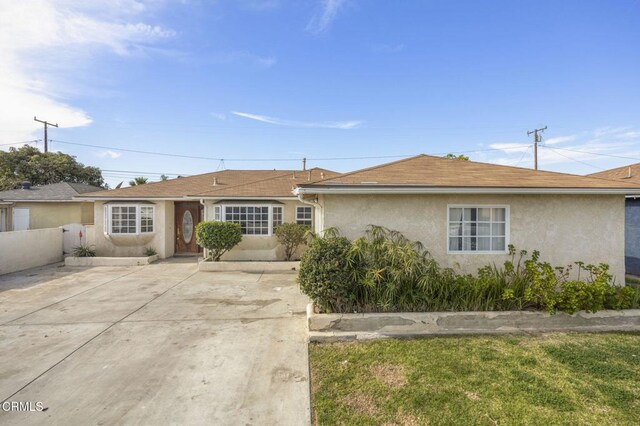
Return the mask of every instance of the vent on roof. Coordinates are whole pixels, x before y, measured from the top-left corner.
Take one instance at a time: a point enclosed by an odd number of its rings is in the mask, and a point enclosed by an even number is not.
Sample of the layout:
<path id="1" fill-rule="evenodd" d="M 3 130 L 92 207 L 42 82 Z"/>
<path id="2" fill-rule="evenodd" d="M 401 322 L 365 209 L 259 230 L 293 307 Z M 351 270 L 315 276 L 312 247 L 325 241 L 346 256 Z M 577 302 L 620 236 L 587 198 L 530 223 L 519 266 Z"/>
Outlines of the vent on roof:
<path id="1" fill-rule="evenodd" d="M 21 184 L 22 189 L 27 190 L 31 189 L 31 182 L 27 181 L 23 181 Z"/>
<path id="2" fill-rule="evenodd" d="M 217 186 L 218 184 L 217 177 L 214 176 L 213 181 L 213 186 Z"/>

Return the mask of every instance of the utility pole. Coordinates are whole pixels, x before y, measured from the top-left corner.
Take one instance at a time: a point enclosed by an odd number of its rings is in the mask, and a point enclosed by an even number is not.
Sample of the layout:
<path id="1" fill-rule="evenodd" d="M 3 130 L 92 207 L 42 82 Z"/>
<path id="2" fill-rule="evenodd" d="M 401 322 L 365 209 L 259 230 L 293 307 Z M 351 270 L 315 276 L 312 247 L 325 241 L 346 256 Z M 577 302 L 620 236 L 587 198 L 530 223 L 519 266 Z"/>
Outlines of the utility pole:
<path id="1" fill-rule="evenodd" d="M 306 163 L 307 159 L 305 158 L 303 158 L 302 161 L 302 170 L 305 171 L 306 169 Z"/>
<path id="2" fill-rule="evenodd" d="M 529 137 L 532 133 L 534 136 L 534 166 L 535 170 L 538 170 L 538 144 L 541 140 L 540 133 L 544 132 L 547 128 L 547 126 L 537 129 L 532 130 L 534 131 L 528 131 L 527 134 Z"/>
<path id="3" fill-rule="evenodd" d="M 49 123 L 49 122 L 37 119 L 34 115 L 34 121 L 36 121 L 44 124 L 44 152 L 47 153 L 48 151 L 48 126 L 50 125 L 55 127 L 58 128 L 58 124 Z"/>

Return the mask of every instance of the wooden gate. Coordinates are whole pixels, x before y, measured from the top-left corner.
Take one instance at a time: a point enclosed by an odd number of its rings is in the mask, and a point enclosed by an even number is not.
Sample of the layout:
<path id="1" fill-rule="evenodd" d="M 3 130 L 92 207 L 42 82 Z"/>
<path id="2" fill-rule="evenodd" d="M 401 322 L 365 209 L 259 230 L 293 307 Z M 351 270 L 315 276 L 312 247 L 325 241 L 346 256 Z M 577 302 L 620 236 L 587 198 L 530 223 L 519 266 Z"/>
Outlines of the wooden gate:
<path id="1" fill-rule="evenodd" d="M 86 234 L 86 227 L 81 224 L 73 223 L 75 224 L 68 224 L 63 226 L 63 247 L 64 257 L 72 255 L 74 248 L 87 243 Z"/>

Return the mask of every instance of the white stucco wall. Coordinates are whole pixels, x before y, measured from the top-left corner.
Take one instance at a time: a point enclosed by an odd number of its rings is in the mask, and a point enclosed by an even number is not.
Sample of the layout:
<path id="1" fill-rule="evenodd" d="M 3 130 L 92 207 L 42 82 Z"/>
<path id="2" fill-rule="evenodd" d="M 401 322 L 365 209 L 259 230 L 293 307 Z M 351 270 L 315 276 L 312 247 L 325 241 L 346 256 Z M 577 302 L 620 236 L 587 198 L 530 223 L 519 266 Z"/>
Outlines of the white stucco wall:
<path id="1" fill-rule="evenodd" d="M 175 243 L 174 203 L 173 201 L 154 201 L 155 210 L 154 225 L 154 232 L 150 234 L 132 235 L 106 235 L 104 228 L 104 207 L 106 203 L 97 201 L 94 206 L 95 225 L 93 231 L 93 242 L 98 256 L 114 257 L 128 257 L 143 256 L 145 247 L 153 247 L 161 259 L 173 256 Z"/>
<path id="2" fill-rule="evenodd" d="M 4 232 L 0 232 L 0 275 L 35 267 L 63 261 L 63 232 L 61 227 L 32 230 Z"/>
<path id="3" fill-rule="evenodd" d="M 244 235 L 240 244 L 223 256 L 221 260 L 250 260 L 263 261 L 284 260 L 284 251 L 274 235 L 269 236 L 249 235 Z M 306 205 L 294 200 L 281 200 L 281 204 L 273 204 L 283 206 L 283 223 L 296 222 L 296 207 Z M 205 203 L 205 220 L 214 220 L 214 205 L 215 201 L 207 200 Z M 299 258 L 306 247 L 300 247 L 294 258 Z M 257 200 L 254 204 L 258 205 L 262 202 Z M 228 204 L 233 204 L 231 200 Z"/>
<path id="4" fill-rule="evenodd" d="M 324 228 L 337 227 L 347 238 L 355 238 L 361 235 L 369 224 L 381 225 L 401 232 L 410 239 L 421 241 L 435 259 L 443 265 L 468 273 L 475 273 L 479 267 L 492 263 L 501 264 L 509 257 L 504 254 L 447 254 L 447 204 L 504 204 L 510 206 L 510 239 L 508 243 L 514 244 L 517 250 L 540 250 L 542 260 L 546 260 L 555 265 L 567 265 L 579 260 L 588 263 L 608 263 L 618 282 L 624 282 L 624 249 L 625 201 L 623 195 L 325 195 L 320 197 Z"/>

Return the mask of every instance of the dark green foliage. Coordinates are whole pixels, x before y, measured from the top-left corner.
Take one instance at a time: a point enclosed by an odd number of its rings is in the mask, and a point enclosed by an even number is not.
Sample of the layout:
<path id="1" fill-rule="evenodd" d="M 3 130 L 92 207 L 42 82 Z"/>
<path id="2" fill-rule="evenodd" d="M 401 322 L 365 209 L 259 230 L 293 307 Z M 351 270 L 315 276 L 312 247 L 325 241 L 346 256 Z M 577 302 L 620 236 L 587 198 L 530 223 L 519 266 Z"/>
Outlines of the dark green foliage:
<path id="1" fill-rule="evenodd" d="M 511 258 L 501 267 L 489 265 L 479 269 L 476 276 L 460 274 L 449 268 L 442 268 L 419 243 L 410 241 L 400 233 L 377 226 L 370 226 L 364 236 L 352 242 L 334 236 L 314 239 L 307 256 L 303 256 L 298 280 L 304 293 L 311 297 L 320 309 L 331 312 L 466 311 L 541 310 L 552 312 L 560 311 L 571 313 L 581 310 L 592 312 L 604 309 L 622 309 L 638 307 L 640 300 L 640 289 L 614 286 L 607 265 L 586 265 L 577 261 L 577 279 L 570 279 L 572 267 L 554 267 L 547 262 L 541 262 L 539 251 L 533 251 L 530 257 L 524 249 L 517 254 L 513 246 L 509 247 Z M 327 256 L 332 262 L 326 263 Z"/>
<path id="2" fill-rule="evenodd" d="M 73 248 L 73 256 L 78 257 L 96 257 L 96 253 L 95 249 L 91 248 L 91 246 L 85 245 L 81 245 Z"/>
<path id="3" fill-rule="evenodd" d="M 344 237 L 331 236 L 333 237 L 315 238 L 302 256 L 300 270 L 297 278 L 303 292 L 313 299 L 323 312 L 349 312 L 353 307 L 357 297 L 357 286 L 351 274 L 352 268 L 347 258 L 351 243 Z"/>
<path id="4" fill-rule="evenodd" d="M 289 261 L 295 253 L 299 246 L 307 243 L 309 231 L 309 227 L 305 225 L 294 223 L 284 223 L 277 226 L 275 232 L 278 242 L 284 246 L 285 254 L 285 260 Z"/>
<path id="5" fill-rule="evenodd" d="M 142 185 L 148 183 L 148 178 L 140 176 L 141 177 L 136 177 L 132 180 L 129 181 L 129 186 L 135 186 Z"/>
<path id="6" fill-rule="evenodd" d="M 207 260 L 219 261 L 221 256 L 229 250 L 230 250 L 242 241 L 242 231 L 239 224 L 231 222 L 209 221 L 204 221 L 196 225 L 196 243 L 209 251 Z"/>
<path id="7" fill-rule="evenodd" d="M 36 147 L 26 146 L 17 149 L 12 147 L 7 151 L 0 151 L 0 190 L 7 190 L 15 188 L 23 181 L 28 181 L 35 185 L 42 185 L 63 182 L 81 183 L 98 186 L 106 186 L 103 179 L 99 168 L 86 166 L 76 161 L 75 157 L 58 152 L 41 153 Z"/>
<path id="8" fill-rule="evenodd" d="M 144 251 L 144 255 L 148 257 L 151 256 L 153 256 L 157 254 L 157 251 L 152 247 L 146 247 Z"/>

